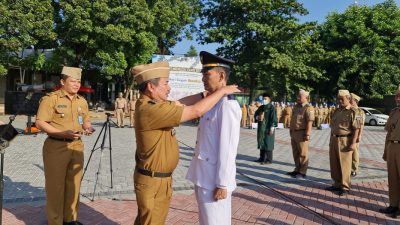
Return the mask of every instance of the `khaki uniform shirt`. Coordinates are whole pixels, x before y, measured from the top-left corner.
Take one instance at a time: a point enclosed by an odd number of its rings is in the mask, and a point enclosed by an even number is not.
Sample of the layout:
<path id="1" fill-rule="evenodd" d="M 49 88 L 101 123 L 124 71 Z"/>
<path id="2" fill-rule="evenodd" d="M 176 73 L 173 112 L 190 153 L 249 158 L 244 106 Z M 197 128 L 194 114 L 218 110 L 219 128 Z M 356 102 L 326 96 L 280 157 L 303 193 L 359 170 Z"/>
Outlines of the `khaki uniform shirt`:
<path id="1" fill-rule="evenodd" d="M 88 105 L 85 99 L 81 96 L 77 94 L 71 100 L 66 94 L 63 90 L 58 90 L 47 95 L 41 98 L 39 108 L 37 114 L 36 119 L 47 122 L 52 126 L 62 131 L 68 130 L 77 131 L 83 131 L 82 124 L 89 121 L 89 114 Z"/>
<path id="2" fill-rule="evenodd" d="M 249 116 L 253 116 L 254 117 L 255 112 L 257 109 L 258 108 L 254 105 L 250 105 L 248 108 L 248 114 Z"/>
<path id="3" fill-rule="evenodd" d="M 361 127 L 361 122 L 362 122 L 358 116 L 357 118 L 357 110 L 349 105 L 345 108 L 340 108 L 336 109 L 332 117 L 331 124 L 331 131 L 333 135 L 347 135 L 352 134 L 355 129 L 360 129 Z"/>
<path id="4" fill-rule="evenodd" d="M 320 107 L 318 110 L 318 118 L 323 118 L 324 114 L 324 108 Z"/>
<path id="5" fill-rule="evenodd" d="M 127 102 L 125 98 L 117 98 L 115 102 L 116 109 L 125 109 L 127 105 Z"/>
<path id="6" fill-rule="evenodd" d="M 301 104 L 296 104 L 293 110 L 292 118 L 291 119 L 290 130 L 305 130 L 307 127 L 307 123 L 311 121 L 314 121 L 315 118 L 314 109 L 309 103 L 305 103 Z"/>
<path id="7" fill-rule="evenodd" d="M 283 111 L 283 116 L 287 116 L 285 117 L 290 116 L 291 116 L 292 112 L 292 108 L 290 106 L 286 106 Z"/>
<path id="8" fill-rule="evenodd" d="M 175 102 L 167 101 L 159 103 L 142 94 L 140 98 L 137 101 L 135 115 L 135 132 L 137 145 L 136 154 L 136 164 L 138 168 L 144 169 L 157 172 L 173 172 L 177 165 L 179 157 L 179 150 L 178 145 L 173 127 L 179 126 L 183 110 L 183 106 L 177 106 Z"/>
<path id="9" fill-rule="evenodd" d="M 137 100 L 133 100 L 129 101 L 129 102 L 128 106 L 130 111 L 135 111 L 136 104 Z"/>
<path id="10" fill-rule="evenodd" d="M 400 141 L 400 107 L 397 107 L 393 109 L 390 114 L 387 122 L 385 126 L 385 130 L 388 132 L 387 135 L 386 140 L 389 141 Z"/>

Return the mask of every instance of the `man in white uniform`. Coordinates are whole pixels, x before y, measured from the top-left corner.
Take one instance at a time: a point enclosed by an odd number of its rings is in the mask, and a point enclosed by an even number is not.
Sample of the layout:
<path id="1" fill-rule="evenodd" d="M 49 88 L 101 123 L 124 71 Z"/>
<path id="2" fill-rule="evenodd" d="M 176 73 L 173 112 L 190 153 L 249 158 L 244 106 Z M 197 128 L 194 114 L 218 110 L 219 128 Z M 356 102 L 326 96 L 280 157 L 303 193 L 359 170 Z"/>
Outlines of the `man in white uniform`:
<path id="1" fill-rule="evenodd" d="M 199 215 L 200 225 L 231 225 L 231 198 L 233 190 L 236 188 L 236 166 L 235 161 L 239 139 L 241 118 L 242 114 L 240 106 L 236 100 L 232 100 L 229 96 L 225 96 L 209 111 L 200 118 L 194 157 L 191 162 L 186 178 L 195 184 L 195 192 L 199 210 Z M 230 65 L 234 62 L 203 51 L 200 56 L 203 67 L 202 72 L 205 89 L 208 93 L 212 93 L 225 86 L 229 77 Z"/>

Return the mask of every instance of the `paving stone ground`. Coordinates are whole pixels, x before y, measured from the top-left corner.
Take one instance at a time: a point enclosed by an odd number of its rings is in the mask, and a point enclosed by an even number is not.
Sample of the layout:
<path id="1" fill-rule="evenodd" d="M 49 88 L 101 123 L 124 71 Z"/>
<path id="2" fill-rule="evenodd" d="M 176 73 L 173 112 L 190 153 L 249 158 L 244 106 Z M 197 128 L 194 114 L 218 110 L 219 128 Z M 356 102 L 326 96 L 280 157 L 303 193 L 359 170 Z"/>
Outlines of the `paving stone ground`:
<path id="1" fill-rule="evenodd" d="M 329 168 L 328 147 L 330 130 L 313 130 L 310 146 L 310 166 L 306 179 L 293 179 L 284 174 L 294 169 L 288 129 L 280 129 L 276 131 L 276 147 L 274 153 L 274 165 L 260 165 L 252 161 L 259 155 L 256 146 L 256 131 L 242 128 L 237 159 L 237 180 L 240 187 L 234 192 L 233 203 L 233 224 L 400 224 L 400 220 L 395 220 L 376 212 L 380 207 L 388 206 L 386 165 L 382 158 L 384 139 L 386 134 L 382 127 L 366 127 L 360 147 L 361 162 L 359 175 L 352 179 L 352 193 L 345 197 L 339 197 L 324 190 L 331 182 Z M 94 151 L 82 184 L 82 193 L 79 220 L 85 224 L 133 224 L 137 209 L 133 192 L 132 175 L 135 164 L 134 159 L 135 145 L 134 130 L 130 128 L 119 129 L 111 127 L 112 138 L 113 188 L 110 188 L 110 151 L 107 140 L 104 150 L 99 149 Z M 5 182 L 4 197 L 3 224 L 46 224 L 44 205 L 44 180 L 41 150 L 46 134 L 19 135 L 6 151 L 4 177 Z M 198 224 L 197 207 L 192 188 L 192 184 L 184 179 L 193 151 L 197 127 L 191 124 L 186 124 L 177 128 L 177 135 L 180 146 L 180 162 L 174 174 L 174 193 L 168 217 L 167 224 Z M 95 135 L 83 139 L 85 146 L 85 166 L 103 123 L 103 117 L 96 115 L 94 125 L 96 129 Z M 93 202 L 84 197 L 92 195 L 100 159 L 102 159 L 96 190 Z M 15 127 L 23 129 L 26 123 L 24 116 L 15 120 Z M 0 117 L 1 121 L 6 121 L 6 117 Z"/>

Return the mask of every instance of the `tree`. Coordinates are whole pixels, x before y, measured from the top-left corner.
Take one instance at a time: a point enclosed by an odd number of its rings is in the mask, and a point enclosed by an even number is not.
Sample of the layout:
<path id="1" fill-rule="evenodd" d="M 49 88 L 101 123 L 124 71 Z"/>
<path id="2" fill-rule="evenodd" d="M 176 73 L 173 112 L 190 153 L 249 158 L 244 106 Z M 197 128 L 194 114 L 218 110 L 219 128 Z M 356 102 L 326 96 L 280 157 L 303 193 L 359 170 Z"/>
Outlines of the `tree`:
<path id="1" fill-rule="evenodd" d="M 394 0 L 388 0 L 384 2 L 371 7 L 365 6 L 354 5 L 350 7 L 343 13 L 333 13 L 328 16 L 326 22 L 320 26 L 318 30 L 319 40 L 324 47 L 327 54 L 324 60 L 321 61 L 321 68 L 327 71 L 328 81 L 321 85 L 322 90 L 335 90 L 344 88 L 368 98 L 383 98 L 381 96 L 393 93 L 400 81 L 400 66 L 399 62 L 400 50 L 400 11 Z M 325 91 L 325 96 L 330 94 Z"/>
<path id="2" fill-rule="evenodd" d="M 133 80 L 129 74 L 129 68 L 136 64 L 148 62 L 152 54 L 156 49 L 156 37 L 149 31 L 154 22 L 154 18 L 148 8 L 145 0 L 133 0 L 119 1 L 115 0 L 107 1 L 108 0 L 57 1 L 53 0 L 56 18 L 56 28 L 60 45 L 54 56 L 56 60 L 61 60 L 61 63 L 82 67 L 87 70 L 91 70 L 96 71 L 109 80 L 113 79 L 127 84 Z"/>
<path id="3" fill-rule="evenodd" d="M 200 0 L 147 0 L 148 5 L 152 15 L 156 18 L 152 27 L 151 31 L 157 38 L 157 54 L 171 54 L 170 49 L 171 48 L 184 37 L 191 39 L 191 34 L 194 28 L 194 22 L 197 18 L 201 7 Z"/>
<path id="4" fill-rule="evenodd" d="M 53 19 L 51 1 L 41 0 L 23 0 L 19 1 L 3 0 L 0 4 L 0 74 L 5 74 L 10 65 L 19 67 L 20 71 L 20 77 L 21 83 L 24 83 L 25 74 L 26 70 L 39 70 L 43 67 L 45 59 L 43 52 L 44 47 L 54 47 L 56 36 L 53 30 Z"/>
<path id="5" fill-rule="evenodd" d="M 194 57 L 198 56 L 198 54 L 196 48 L 192 45 L 191 45 L 188 51 L 185 55 L 185 57 Z"/>
<path id="6" fill-rule="evenodd" d="M 302 5 L 295 0 L 261 0 L 257 1 L 245 0 L 236 0 L 232 1 L 222 0 L 210 0 L 205 2 L 201 16 L 205 18 L 201 23 L 200 39 L 206 43 L 216 42 L 224 45 L 216 51 L 219 54 L 236 61 L 234 68 L 233 81 L 249 88 L 252 97 L 256 88 L 261 88 L 272 91 L 276 95 L 284 98 L 289 97 L 300 88 L 312 89 L 312 83 L 317 83 L 322 77 L 323 72 L 315 66 L 316 62 L 322 50 L 320 46 L 312 41 L 312 32 L 317 24 L 313 23 L 299 24 L 298 20 L 294 15 L 304 15 L 308 12 Z"/>

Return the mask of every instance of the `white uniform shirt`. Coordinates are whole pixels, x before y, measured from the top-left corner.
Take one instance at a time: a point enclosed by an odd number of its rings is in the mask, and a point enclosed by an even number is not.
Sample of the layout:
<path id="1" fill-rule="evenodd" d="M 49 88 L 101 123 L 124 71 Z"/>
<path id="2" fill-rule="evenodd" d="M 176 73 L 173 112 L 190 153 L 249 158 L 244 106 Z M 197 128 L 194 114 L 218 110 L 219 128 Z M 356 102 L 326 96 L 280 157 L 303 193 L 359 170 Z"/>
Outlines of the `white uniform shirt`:
<path id="1" fill-rule="evenodd" d="M 228 97 L 223 97 L 213 108 L 202 116 L 199 123 L 195 151 L 187 173 L 186 178 L 191 181 L 197 186 L 213 191 L 216 187 L 227 188 L 228 191 L 233 191 L 236 187 L 236 164 L 235 162 L 239 140 L 240 130 L 240 123 L 242 114 L 240 106 L 236 100 L 229 100 Z"/>

